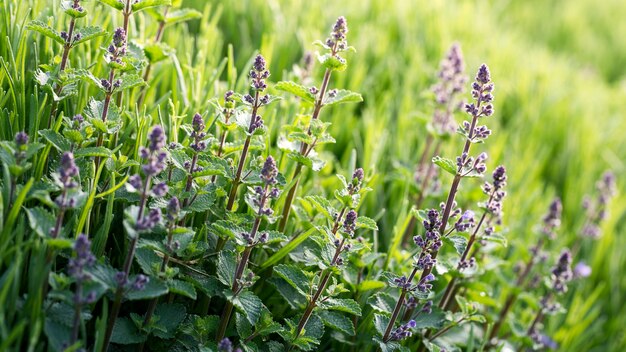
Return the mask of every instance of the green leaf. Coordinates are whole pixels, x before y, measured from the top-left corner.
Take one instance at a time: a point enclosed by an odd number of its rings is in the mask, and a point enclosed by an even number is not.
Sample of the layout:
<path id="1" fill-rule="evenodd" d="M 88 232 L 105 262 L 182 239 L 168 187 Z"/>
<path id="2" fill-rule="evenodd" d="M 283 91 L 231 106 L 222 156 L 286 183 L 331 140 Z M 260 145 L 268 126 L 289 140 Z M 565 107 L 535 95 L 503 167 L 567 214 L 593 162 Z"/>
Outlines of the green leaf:
<path id="1" fill-rule="evenodd" d="M 100 157 L 107 158 L 111 157 L 112 153 L 111 152 L 108 148 L 104 147 L 88 147 L 86 148 L 81 148 L 77 150 L 74 154 L 75 158 L 84 157 Z"/>
<path id="2" fill-rule="evenodd" d="M 396 299 L 387 293 L 383 292 L 379 292 L 371 296 L 368 300 L 368 304 L 376 311 L 381 313 L 390 314 L 394 310 L 396 303 Z"/>
<path id="3" fill-rule="evenodd" d="M 88 26 L 82 28 L 78 30 L 78 32 L 81 36 L 81 38 L 77 41 L 72 42 L 72 46 L 75 46 L 93 39 L 101 36 L 105 36 L 108 35 L 108 32 L 101 28 L 96 26 Z"/>
<path id="4" fill-rule="evenodd" d="M 171 6 L 171 0 L 139 0 L 138 2 L 134 2 L 132 5 L 132 10 L 133 12 L 137 12 L 143 10 L 147 8 L 159 6 Z"/>
<path id="5" fill-rule="evenodd" d="M 235 252 L 231 251 L 224 250 L 219 253 L 218 260 L 218 266 L 217 270 L 218 278 L 223 284 L 229 287 L 233 285 L 234 281 L 236 268 L 237 264 L 237 260 Z"/>
<path id="6" fill-rule="evenodd" d="M 322 310 L 322 311 L 317 312 L 324 324 L 326 326 L 332 329 L 337 330 L 348 335 L 353 336 L 355 332 L 354 326 L 352 320 L 339 312 Z"/>
<path id="7" fill-rule="evenodd" d="M 383 315 L 378 314 L 374 314 L 374 323 L 376 330 L 380 335 L 380 336 L 384 336 L 385 332 L 390 320 L 389 318 Z"/>
<path id="8" fill-rule="evenodd" d="M 138 248 L 135 255 L 135 259 L 141 268 L 144 273 L 150 276 L 157 276 L 160 271 L 162 260 L 151 248 L 141 247 L 143 248 Z"/>
<path id="9" fill-rule="evenodd" d="M 376 290 L 380 289 L 386 286 L 386 283 L 381 281 L 375 280 L 365 280 L 361 282 L 357 285 L 357 290 L 363 292 L 365 291 Z"/>
<path id="10" fill-rule="evenodd" d="M 114 92 L 122 91 L 128 89 L 134 88 L 139 86 L 143 86 L 147 85 L 146 83 L 140 75 L 134 74 L 129 74 L 122 76 L 120 86 L 114 89 Z"/>
<path id="11" fill-rule="evenodd" d="M 150 279 L 142 290 L 135 290 L 131 289 L 126 295 L 127 299 L 132 301 L 137 300 L 143 300 L 156 298 L 164 295 L 168 293 L 168 289 L 166 284 L 160 279 L 154 277 L 150 277 Z M 133 282 L 135 278 L 129 278 L 129 282 Z"/>
<path id="12" fill-rule="evenodd" d="M 163 339 L 169 339 L 174 338 L 179 325 L 182 323 L 186 316 L 186 309 L 184 305 L 180 304 L 162 304 L 158 305 L 154 313 L 157 322 L 156 325 L 161 329 L 154 329 L 153 334 Z"/>
<path id="13" fill-rule="evenodd" d="M 443 327 L 446 321 L 446 316 L 444 311 L 437 307 L 433 307 L 431 314 L 425 314 L 423 313 L 419 315 L 414 319 L 416 323 L 416 329 L 430 328 L 435 329 L 439 329 Z"/>
<path id="14" fill-rule="evenodd" d="M 194 9 L 190 9 L 184 8 L 186 9 L 179 9 L 168 13 L 165 21 L 168 25 L 200 18 L 202 17 L 202 14 L 198 11 Z"/>
<path id="15" fill-rule="evenodd" d="M 194 300 L 198 297 L 195 288 L 191 283 L 184 281 L 172 279 L 167 282 L 167 287 L 168 285 L 169 292 L 183 296 L 187 297 Z"/>
<path id="16" fill-rule="evenodd" d="M 60 152 L 65 152 L 70 150 L 71 144 L 66 138 L 59 133 L 51 129 L 39 130 L 38 133 L 40 135 Z"/>
<path id="17" fill-rule="evenodd" d="M 170 48 L 166 44 L 162 43 L 154 43 L 144 46 L 144 52 L 147 58 L 150 63 L 155 63 L 164 60 L 169 57 L 170 53 Z"/>
<path id="18" fill-rule="evenodd" d="M 307 297 L 300 292 L 285 280 L 279 277 L 270 277 L 268 280 L 276 289 L 279 293 L 289 305 L 292 309 L 301 310 L 305 307 L 308 302 Z"/>
<path id="19" fill-rule="evenodd" d="M 439 166 L 440 167 L 447 172 L 453 175 L 456 175 L 457 171 L 457 167 L 455 162 L 450 159 L 444 158 L 437 156 L 436 156 L 432 158 L 432 162 Z"/>
<path id="20" fill-rule="evenodd" d="M 226 298 L 233 303 L 233 304 L 238 310 L 246 315 L 246 317 L 250 324 L 255 325 L 259 318 L 261 314 L 261 310 L 263 306 L 262 301 L 250 291 L 245 290 L 234 296 L 230 292 L 226 294 Z"/>
<path id="21" fill-rule="evenodd" d="M 146 340 L 146 336 L 140 331 L 131 319 L 124 317 L 116 319 L 111 338 L 111 342 L 124 345 L 135 344 L 143 342 Z"/>
<path id="22" fill-rule="evenodd" d="M 332 97 L 328 93 L 322 105 L 327 106 L 338 104 L 357 102 L 362 102 L 363 100 L 361 94 L 354 92 L 346 90 L 340 89 L 335 91 Z"/>
<path id="23" fill-rule="evenodd" d="M 352 299 L 347 299 L 331 298 L 326 300 L 323 304 L 326 309 L 344 312 L 354 315 L 361 316 L 361 309 L 359 305 L 356 301 Z"/>
<path id="24" fill-rule="evenodd" d="M 330 201 L 326 197 L 318 196 L 306 196 L 304 199 L 312 204 L 315 208 L 317 210 L 325 216 L 329 220 L 334 220 L 333 214 L 337 211 L 332 205 Z"/>
<path id="25" fill-rule="evenodd" d="M 37 208 L 26 209 L 26 211 L 31 229 L 33 229 L 37 234 L 43 238 L 49 238 L 50 230 L 56 225 L 56 218 L 49 211 L 42 207 L 35 207 Z"/>
<path id="26" fill-rule="evenodd" d="M 119 10 L 123 10 L 124 8 L 124 3 L 123 3 L 119 0 L 97 0 L 100 2 L 107 5 L 112 7 L 115 9 Z"/>
<path id="27" fill-rule="evenodd" d="M 375 231 L 379 230 L 376 221 L 370 218 L 363 216 L 359 216 L 357 219 L 356 223 L 356 227 L 359 228 L 363 228 Z"/>
<path id="28" fill-rule="evenodd" d="M 319 230 L 313 226 L 305 232 L 299 235 L 284 246 L 280 250 L 263 262 L 264 263 L 260 266 L 261 270 L 264 270 L 272 266 L 273 266 L 294 250 L 299 245 L 313 234 Z"/>
<path id="29" fill-rule="evenodd" d="M 449 243 L 453 245 L 459 255 L 463 254 L 466 248 L 468 241 L 465 237 L 456 235 L 452 235 L 454 236 L 444 237 L 444 241 Z"/>
<path id="30" fill-rule="evenodd" d="M 315 95 L 310 92 L 308 88 L 305 87 L 294 82 L 288 81 L 282 81 L 275 84 L 274 87 L 275 89 L 289 93 L 301 98 L 306 102 L 313 104 L 315 100 Z"/>
<path id="31" fill-rule="evenodd" d="M 342 57 L 333 56 L 329 53 L 322 55 L 318 55 L 318 60 L 324 68 L 329 69 L 333 71 L 343 71 L 347 68 L 347 64 L 345 59 L 341 58 Z"/>
<path id="32" fill-rule="evenodd" d="M 314 171 L 319 171 L 324 167 L 325 163 L 324 161 L 312 155 L 306 156 L 303 155 L 298 152 L 292 152 L 289 152 L 287 156 L 297 162 L 306 166 Z"/>
<path id="33" fill-rule="evenodd" d="M 300 294 L 305 297 L 310 290 L 310 283 L 308 278 L 304 271 L 298 267 L 294 265 L 279 265 L 274 268 L 274 274 L 279 277 L 283 279 L 290 285 Z"/>
<path id="34" fill-rule="evenodd" d="M 43 22 L 34 20 L 30 22 L 26 27 L 27 29 L 35 31 L 55 41 L 60 44 L 65 44 L 65 41 L 58 32 Z"/>
<path id="35" fill-rule="evenodd" d="M 206 193 L 198 195 L 193 202 L 189 206 L 183 209 L 192 212 L 204 212 L 212 208 L 212 207 L 215 202 L 215 193 L 214 192 L 210 193 Z"/>

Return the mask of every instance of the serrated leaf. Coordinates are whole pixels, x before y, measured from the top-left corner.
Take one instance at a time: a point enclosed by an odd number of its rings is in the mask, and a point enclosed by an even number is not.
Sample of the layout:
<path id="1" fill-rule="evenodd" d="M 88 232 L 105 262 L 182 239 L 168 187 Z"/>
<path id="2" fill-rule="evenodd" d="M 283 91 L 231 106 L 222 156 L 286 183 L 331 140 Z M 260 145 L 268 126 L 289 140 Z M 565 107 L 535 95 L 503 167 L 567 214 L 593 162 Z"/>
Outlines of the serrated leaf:
<path id="1" fill-rule="evenodd" d="M 363 228 L 375 231 L 379 230 L 376 221 L 370 218 L 363 216 L 359 216 L 357 219 L 356 223 L 356 227 L 359 228 Z"/>
<path id="2" fill-rule="evenodd" d="M 42 207 L 35 207 L 37 208 L 26 209 L 26 211 L 31 229 L 33 229 L 37 234 L 43 238 L 48 238 L 51 230 L 55 226 L 56 218 L 49 211 Z"/>
<path id="3" fill-rule="evenodd" d="M 205 193 L 197 196 L 193 202 L 189 206 L 184 209 L 191 212 L 203 212 L 208 210 L 212 207 L 215 202 L 215 193 Z"/>
<path id="4" fill-rule="evenodd" d="M 136 290 L 132 289 L 126 294 L 126 298 L 131 301 L 138 300 L 143 300 L 156 298 L 164 295 L 168 293 L 168 289 L 166 284 L 161 280 L 154 277 L 150 277 L 149 281 L 142 290 Z M 129 278 L 130 283 L 135 279 Z"/>
<path id="5" fill-rule="evenodd" d="M 152 43 L 144 47 L 144 52 L 147 58 L 150 63 L 155 63 L 164 60 L 169 57 L 170 53 L 170 48 L 166 44 L 162 43 Z"/>
<path id="6" fill-rule="evenodd" d="M 288 81 L 282 81 L 277 83 L 276 83 L 274 87 L 275 89 L 289 93 L 301 98 L 306 102 L 313 104 L 315 100 L 315 95 L 310 92 L 308 88 L 305 87 L 294 82 Z"/>
<path id="7" fill-rule="evenodd" d="M 182 323 L 186 316 L 186 309 L 184 305 L 180 304 L 162 304 L 157 306 L 154 314 L 156 318 L 159 329 L 154 329 L 153 334 L 163 339 L 170 339 L 175 337 L 175 334 L 180 324 Z"/>
<path id="8" fill-rule="evenodd" d="M 190 9 L 184 8 L 186 9 L 179 9 L 168 13 L 165 21 L 168 25 L 200 18 L 202 17 L 202 14 L 198 11 L 194 9 Z"/>
<path id="9" fill-rule="evenodd" d="M 343 71 L 347 68 L 347 64 L 345 59 L 335 56 L 334 56 L 329 53 L 322 55 L 318 55 L 318 60 L 324 68 L 329 69 L 333 71 Z"/>
<path id="10" fill-rule="evenodd" d="M 140 75 L 134 74 L 129 74 L 122 76 L 120 86 L 114 89 L 115 92 L 122 91 L 128 89 L 134 88 L 140 86 L 144 86 L 147 84 L 146 83 Z"/>
<path id="11" fill-rule="evenodd" d="M 108 35 L 107 31 L 97 26 L 87 26 L 78 30 L 78 32 L 81 36 L 79 40 L 73 42 L 71 46 L 75 46 L 93 39 L 102 36 Z"/>
<path id="12" fill-rule="evenodd" d="M 352 320 L 346 316 L 340 313 L 335 311 L 330 311 L 322 310 L 317 313 L 321 319 L 324 323 L 324 325 L 332 329 L 337 330 L 348 335 L 353 336 L 355 332 L 354 326 Z"/>
<path id="13" fill-rule="evenodd" d="M 447 172 L 453 175 L 456 175 L 457 171 L 457 167 L 455 162 L 450 159 L 439 157 L 441 156 L 436 156 L 432 158 L 432 162 L 439 166 L 440 167 Z"/>
<path id="14" fill-rule="evenodd" d="M 362 95 L 358 93 L 346 90 L 340 89 L 342 90 L 336 90 L 333 95 L 327 94 L 327 96 L 324 100 L 323 105 L 328 106 L 337 104 L 357 102 L 362 102 L 363 100 Z"/>
<path id="15" fill-rule="evenodd" d="M 183 296 L 187 297 L 194 300 L 198 297 L 195 288 L 191 283 L 184 281 L 173 279 L 167 282 L 167 287 L 168 285 L 169 292 Z"/>
<path id="16" fill-rule="evenodd" d="M 244 313 L 246 317 L 250 324 L 255 325 L 261 315 L 261 311 L 263 306 L 262 301 L 258 297 L 248 290 L 244 290 L 237 295 L 233 297 L 230 293 L 226 294 L 226 298 L 233 303 L 233 304 L 240 312 Z"/>
<path id="17" fill-rule="evenodd" d="M 116 319 L 111 338 L 111 342 L 124 345 L 135 344 L 143 342 L 146 340 L 146 336 L 138 329 L 134 322 L 130 319 L 125 317 L 121 317 Z"/>
<path id="18" fill-rule="evenodd" d="M 443 327 L 446 321 L 446 317 L 445 312 L 437 307 L 433 307 L 431 314 L 426 314 L 422 313 L 415 318 L 416 325 L 416 329 L 431 328 L 435 329 L 439 329 Z"/>
<path id="19" fill-rule="evenodd" d="M 233 285 L 235 276 L 236 267 L 237 265 L 235 252 L 231 251 L 220 251 L 218 258 L 218 266 L 217 270 L 218 278 L 223 284 L 229 287 Z"/>
<path id="20" fill-rule="evenodd" d="M 310 290 L 310 283 L 308 278 L 304 271 L 298 267 L 294 265 L 278 265 L 273 269 L 275 275 L 283 279 L 301 295 L 305 297 Z"/>
<path id="21" fill-rule="evenodd" d="M 354 315 L 361 316 L 361 308 L 357 302 L 352 299 L 347 299 L 331 298 L 324 301 L 324 305 L 326 309 L 338 311 L 348 313 Z"/>
<path id="22" fill-rule="evenodd" d="M 64 152 L 69 151 L 71 147 L 71 143 L 62 135 L 55 131 L 50 129 L 45 129 L 47 130 L 42 130 L 38 131 L 39 136 L 40 135 L 60 152 Z"/>
<path id="23" fill-rule="evenodd" d="M 143 272 L 149 276 L 157 276 L 160 270 L 162 259 L 150 248 L 143 247 L 137 249 L 135 255 L 135 259 L 140 266 Z"/>
<path id="24" fill-rule="evenodd" d="M 104 147 L 89 147 L 85 148 L 81 148 L 75 151 L 74 155 L 76 158 L 83 157 L 98 157 L 107 158 L 111 157 L 112 153 L 108 148 Z"/>
<path id="25" fill-rule="evenodd" d="M 35 31 L 55 41 L 60 44 L 65 44 L 65 41 L 58 32 L 43 22 L 35 20 L 30 22 L 26 27 L 27 29 Z"/>
<path id="26" fill-rule="evenodd" d="M 463 254 L 466 248 L 468 242 L 466 238 L 462 236 L 454 235 L 455 236 L 444 237 L 444 241 L 447 242 L 451 243 L 455 248 L 458 254 L 461 255 Z"/>
<path id="27" fill-rule="evenodd" d="M 327 198 L 320 196 L 305 196 L 305 200 L 309 201 L 315 208 L 317 210 L 325 216 L 329 220 L 333 221 L 333 215 L 336 211 L 329 200 Z"/>
<path id="28" fill-rule="evenodd" d="M 107 5 L 112 7 L 118 10 L 123 10 L 124 8 L 124 3 L 123 3 L 119 0 L 97 0 L 100 2 Z"/>
<path id="29" fill-rule="evenodd" d="M 138 2 L 134 2 L 132 5 L 132 10 L 133 12 L 137 12 L 151 7 L 162 6 L 171 6 L 171 0 L 139 0 Z"/>
<path id="30" fill-rule="evenodd" d="M 390 320 L 389 318 L 383 315 L 378 314 L 374 314 L 374 325 L 376 329 L 376 331 L 381 335 L 379 336 L 384 336 L 385 332 Z"/>
<path id="31" fill-rule="evenodd" d="M 396 299 L 387 293 L 383 292 L 379 292 L 370 297 L 368 300 L 369 305 L 376 311 L 381 313 L 390 314 L 395 307 Z"/>

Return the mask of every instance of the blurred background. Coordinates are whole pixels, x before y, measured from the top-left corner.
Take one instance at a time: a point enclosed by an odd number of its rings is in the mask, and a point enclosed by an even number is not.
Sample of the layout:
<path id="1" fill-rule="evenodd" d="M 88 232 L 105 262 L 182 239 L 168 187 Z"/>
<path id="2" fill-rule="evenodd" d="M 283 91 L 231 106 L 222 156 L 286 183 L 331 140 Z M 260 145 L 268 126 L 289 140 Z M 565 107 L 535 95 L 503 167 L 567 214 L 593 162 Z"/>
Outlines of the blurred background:
<path id="1" fill-rule="evenodd" d="M 324 149 L 343 166 L 349 164 L 355 150 L 358 165 L 375 172 L 374 194 L 367 197 L 366 212 L 380 220 L 379 246 L 383 251 L 401 227 L 410 208 L 409 197 L 413 173 L 426 135 L 424 121 L 429 119 L 433 100 L 429 89 L 434 84 L 440 60 L 453 42 L 458 42 L 463 49 L 468 74 L 471 80 L 481 62 L 488 63 L 495 83 L 496 114 L 486 122 L 494 132 L 485 145 L 476 148 L 489 151 L 489 169 L 503 163 L 509 171 L 509 197 L 506 202 L 504 223 L 508 230 L 509 248 L 502 254 L 516 257 L 535 242 L 534 225 L 540 222 L 553 196 L 561 197 L 564 205 L 563 224 L 559 236 L 549 247 L 556 252 L 581 240 L 579 234 L 584 220 L 581 205 L 584 195 L 595 193 L 595 184 L 605 170 L 613 170 L 618 180 L 618 194 L 612 204 L 599 241 L 583 241 L 583 252 L 593 269 L 592 275 L 574 288 L 568 313 L 550 319 L 550 328 L 563 351 L 619 351 L 625 349 L 626 300 L 626 204 L 623 192 L 626 149 L 626 42 L 622 37 L 626 30 L 626 2 L 619 0 L 596 0 L 422 1 L 379 0 L 341 1 L 278 1 L 272 0 L 214 1 L 187 0 L 185 4 L 203 10 L 208 6 L 220 35 L 206 40 L 220 40 L 212 44 L 225 55 L 227 43 L 232 43 L 239 68 L 258 50 L 268 57 L 275 82 L 285 78 L 306 50 L 315 50 L 312 41 L 325 38 L 337 15 L 347 16 L 349 27 L 348 41 L 358 52 L 348 55 L 348 70 L 333 76 L 333 85 L 362 93 L 365 101 L 356 108 L 350 106 L 323 113 L 323 118 L 334 123 L 332 133 L 338 143 Z M 452 139 L 442 154 L 452 159 L 461 148 L 458 139 Z M 460 203 L 480 199 L 479 191 L 469 194 L 461 190 Z M 321 172 L 335 173 L 329 166 Z"/>
<path id="2" fill-rule="evenodd" d="M 377 219 L 380 231 L 375 239 L 377 250 L 387 252 L 407 221 L 415 190 L 413 176 L 427 133 L 425 125 L 433 110 L 433 96 L 430 89 L 435 82 L 440 61 L 453 43 L 459 43 L 464 53 L 467 74 L 471 80 L 481 62 L 489 65 L 495 86 L 495 115 L 485 121 L 493 132 L 487 143 L 474 149 L 489 152 L 488 171 L 501 164 L 508 168 L 508 197 L 505 204 L 504 224 L 509 245 L 501 254 L 511 265 L 527 256 L 538 235 L 536 229 L 554 196 L 563 198 L 563 223 L 558 237 L 548 247 L 554 253 L 578 243 L 593 271 L 589 278 L 572 286 L 573 292 L 567 296 L 569 312 L 551 318 L 548 324 L 562 351 L 626 351 L 626 208 L 624 172 L 626 168 L 626 20 L 626 0 L 547 0 L 457 1 L 343 0 L 339 1 L 271 0 L 183 0 L 183 6 L 197 8 L 204 18 L 165 30 L 164 41 L 177 51 L 171 60 L 157 64 L 146 102 L 159 102 L 166 116 L 169 97 L 178 112 L 209 111 L 209 99 L 223 94 L 228 87 L 243 91 L 246 86 L 246 66 L 258 51 L 269 60 L 273 82 L 290 78 L 306 51 L 316 51 L 313 41 L 325 39 L 338 15 L 348 18 L 348 41 L 358 52 L 347 54 L 348 70 L 333 75 L 331 86 L 357 91 L 364 96 L 364 103 L 340 105 L 323 111 L 321 119 L 332 122 L 331 133 L 338 143 L 322 148 L 328 165 L 302 187 L 315 187 L 319 193 L 330 192 L 338 181 L 331 175 L 349 170 L 354 164 L 363 167 L 373 177 L 362 213 Z M 10 23 L 0 23 L 0 56 L 10 63 L 2 67 L 20 80 L 29 95 L 35 91 L 32 67 L 51 60 L 58 48 L 32 34 L 22 37 L 17 25 L 32 19 L 44 19 L 60 30 L 64 25 L 62 12 L 48 1 L 29 0 L 4 2 L 0 4 Z M 598 241 L 582 240 L 579 234 L 585 220 L 582 205 L 585 195 L 596 193 L 595 185 L 605 170 L 612 170 L 617 177 L 618 189 Z M 153 40 L 156 25 L 154 19 L 145 13 L 135 17 L 133 38 L 141 44 Z M 283 121 L 289 121 L 295 112 L 284 103 L 264 116 L 274 141 Z M 224 83 L 224 72 L 216 81 L 212 75 L 231 51 L 234 56 L 236 69 L 242 73 L 236 82 Z M 481 199 L 480 180 L 468 181 L 460 189 L 459 204 L 472 205 Z M 91 65 L 101 58 L 87 50 L 74 58 L 78 66 L 90 68 L 95 75 L 103 76 L 102 65 Z M 452 137 L 442 150 L 441 155 L 453 159 L 462 148 L 460 139 Z M 27 104 L 26 94 L 22 97 L 2 96 L 5 101 L 15 100 L 14 109 L 24 115 L 35 110 Z M 106 10 L 96 22 L 111 30 L 121 17 Z M 76 105 L 85 106 L 90 91 L 82 87 Z M 431 208 L 443 199 L 434 197 L 426 203 Z M 96 53 L 100 41 L 86 47 Z M 322 72 L 317 66 L 315 81 L 319 82 Z M 157 116 L 155 103 L 147 112 Z M 442 185 L 450 185 L 450 179 L 443 177 Z M 17 64 L 11 61 L 12 54 L 18 57 Z"/>

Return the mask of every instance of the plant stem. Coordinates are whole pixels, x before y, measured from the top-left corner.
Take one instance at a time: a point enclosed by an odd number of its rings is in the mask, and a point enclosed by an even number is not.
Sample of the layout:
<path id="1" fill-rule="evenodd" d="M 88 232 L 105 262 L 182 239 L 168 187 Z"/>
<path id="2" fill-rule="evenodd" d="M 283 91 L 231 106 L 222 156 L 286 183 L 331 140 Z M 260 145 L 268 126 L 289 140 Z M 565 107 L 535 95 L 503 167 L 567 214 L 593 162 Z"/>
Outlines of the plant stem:
<path id="1" fill-rule="evenodd" d="M 247 266 L 251 253 L 253 246 L 254 248 L 255 243 L 247 245 L 238 264 L 236 269 L 234 278 L 231 289 L 235 296 L 239 294 L 242 288 L 240 286 L 240 281 Z M 221 317 L 220 327 L 216 336 L 216 341 L 221 341 L 224 337 L 227 328 L 232 314 L 233 305 L 231 301 L 227 300 L 226 304 Z M 262 211 L 265 205 L 266 200 L 269 187 L 269 184 L 266 184 L 261 198 L 259 204 L 259 208 L 249 237 L 254 241 L 262 219 Z"/>
<path id="2" fill-rule="evenodd" d="M 283 208 L 282 216 L 279 223 L 278 230 L 280 232 L 284 232 L 287 224 L 291 209 L 292 204 L 299 184 L 299 178 L 303 164 L 298 164 L 292 180 L 296 179 L 295 183 L 289 191 Z M 323 100 L 327 91 L 330 78 L 332 72 L 330 69 L 326 69 L 318 97 L 314 105 L 314 110 L 311 119 L 315 120 L 319 118 L 320 111 L 323 106 Z M 302 143 L 300 151 L 300 154 L 306 156 L 308 144 Z M 308 134 L 311 135 L 311 126 L 309 123 Z"/>
<path id="3" fill-rule="evenodd" d="M 82 284 L 78 281 L 76 285 L 75 300 L 75 308 L 73 322 L 73 326 L 70 344 L 71 345 L 75 344 L 78 339 L 78 336 L 81 318 L 82 298 Z"/>
<path id="4" fill-rule="evenodd" d="M 75 18 L 71 18 L 69 27 L 68 32 L 68 36 L 64 45 L 62 57 L 59 70 L 60 73 L 65 71 L 69 56 L 69 53 L 72 46 L 71 43 L 75 27 Z M 47 128 L 50 129 L 53 121 L 56 115 L 57 110 L 58 106 L 58 101 L 53 98 L 53 101 L 48 122 Z M 62 84 L 55 84 L 55 93 L 57 96 L 61 93 L 63 86 Z"/>
<path id="5" fill-rule="evenodd" d="M 405 297 L 408 291 L 403 288 L 397 302 L 389 322 L 386 328 L 385 333 L 383 336 L 383 342 L 387 342 L 389 339 L 397 318 L 404 303 Z M 408 278 L 408 282 L 412 282 L 413 279 L 417 273 L 418 269 L 419 268 L 415 267 Z"/>
<path id="6" fill-rule="evenodd" d="M 118 288 L 116 290 L 114 302 L 108 321 L 103 346 L 102 352 L 107 352 L 116 319 L 118 317 L 125 288 L 123 284 L 118 284 Z M 135 255 L 137 242 L 140 235 L 136 234 L 132 239 L 130 245 L 129 250 L 125 259 L 123 269 L 123 282 L 127 281 L 130 271 L 131 266 Z M 140 196 L 140 205 L 136 220 L 138 224 L 142 219 L 144 210 L 147 200 L 148 191 L 150 187 L 151 180 L 151 176 L 147 176 L 146 180 L 144 184 L 144 188 Z"/>

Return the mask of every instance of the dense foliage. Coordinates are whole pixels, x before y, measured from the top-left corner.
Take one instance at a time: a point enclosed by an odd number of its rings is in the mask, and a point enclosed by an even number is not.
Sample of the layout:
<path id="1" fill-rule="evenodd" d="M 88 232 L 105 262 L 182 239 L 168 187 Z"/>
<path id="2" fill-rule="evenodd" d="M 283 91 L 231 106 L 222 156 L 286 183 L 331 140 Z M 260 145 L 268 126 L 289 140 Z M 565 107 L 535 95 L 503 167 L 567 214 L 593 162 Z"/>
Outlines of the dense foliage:
<path id="1" fill-rule="evenodd" d="M 386 12 L 383 2 L 330 9 L 314 5 L 305 12 L 293 3 L 253 1 L 220 6 L 202 1 L 144 0 L 54 1 L 3 1 L 0 59 L 0 160 L 2 167 L 0 201 L 0 350 L 104 351 L 108 350 L 245 351 L 345 350 L 424 351 L 563 349 L 620 349 L 626 341 L 604 338 L 620 326 L 622 286 L 618 277 L 626 260 L 617 246 L 624 210 L 617 191 L 625 150 L 608 128 L 600 138 L 586 127 L 601 115 L 619 114 L 619 104 L 608 102 L 596 110 L 612 92 L 615 67 L 604 67 L 594 84 L 584 75 L 567 78 L 581 90 L 552 92 L 552 81 L 536 68 L 494 54 L 506 33 L 492 33 L 488 18 L 450 25 L 454 32 L 472 29 L 477 34 L 448 38 L 431 27 L 418 30 L 404 22 L 408 18 L 467 16 L 462 6 L 444 15 L 438 5 L 425 5 L 421 13 L 394 3 Z M 598 140 L 606 143 L 602 160 L 588 151 L 600 149 Z M 521 52 L 537 58 L 543 54 L 511 47 L 512 56 Z M 363 18 L 367 10 L 386 14 Z M 577 131 L 584 140 L 566 138 Z M 462 51 L 472 56 L 467 65 Z M 570 121 L 578 113 L 586 119 Z"/>

